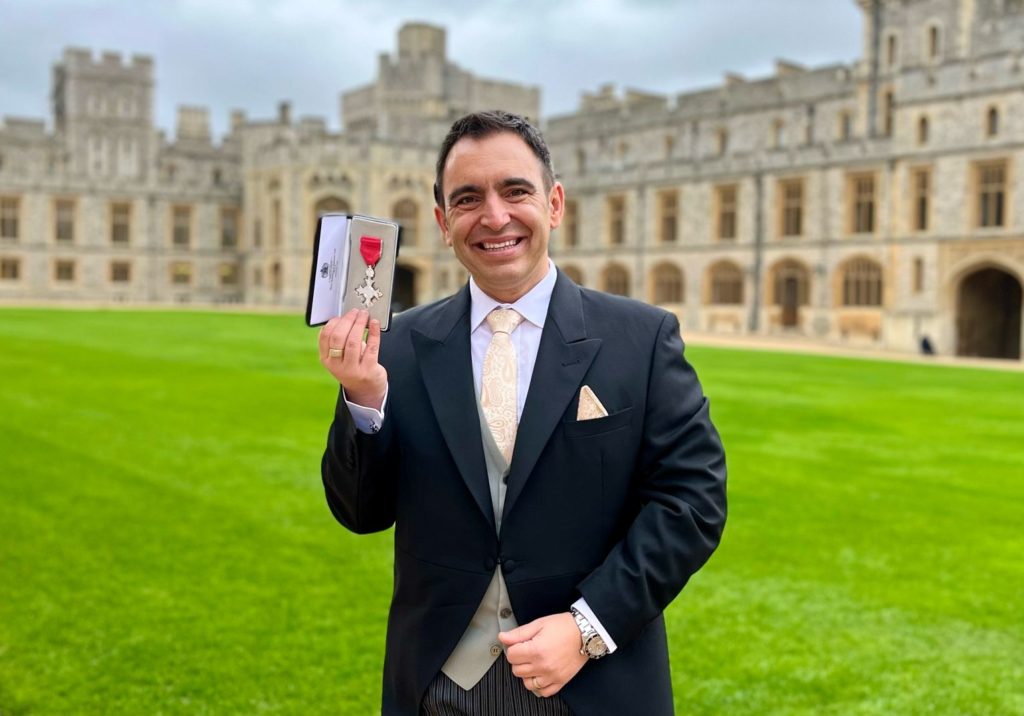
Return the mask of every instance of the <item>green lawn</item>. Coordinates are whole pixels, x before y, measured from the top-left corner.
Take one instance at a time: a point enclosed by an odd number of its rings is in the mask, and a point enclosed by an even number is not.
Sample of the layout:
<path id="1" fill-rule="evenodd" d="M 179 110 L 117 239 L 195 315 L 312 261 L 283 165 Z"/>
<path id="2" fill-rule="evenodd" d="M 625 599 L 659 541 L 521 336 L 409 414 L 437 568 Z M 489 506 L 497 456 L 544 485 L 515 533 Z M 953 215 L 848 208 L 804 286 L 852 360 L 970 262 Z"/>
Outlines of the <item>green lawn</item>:
<path id="1" fill-rule="evenodd" d="M 336 392 L 315 358 L 315 333 L 297 317 L 169 312 L 2 310 L 0 318 L 0 714 L 370 714 L 378 712 L 385 617 L 391 586 L 390 534 L 355 537 L 334 523 L 323 500 L 318 463 Z M 694 347 L 689 354 L 701 374 L 730 457 L 730 517 L 722 548 L 667 611 L 679 714 L 1022 714 L 1024 698 L 1024 374 Z"/>

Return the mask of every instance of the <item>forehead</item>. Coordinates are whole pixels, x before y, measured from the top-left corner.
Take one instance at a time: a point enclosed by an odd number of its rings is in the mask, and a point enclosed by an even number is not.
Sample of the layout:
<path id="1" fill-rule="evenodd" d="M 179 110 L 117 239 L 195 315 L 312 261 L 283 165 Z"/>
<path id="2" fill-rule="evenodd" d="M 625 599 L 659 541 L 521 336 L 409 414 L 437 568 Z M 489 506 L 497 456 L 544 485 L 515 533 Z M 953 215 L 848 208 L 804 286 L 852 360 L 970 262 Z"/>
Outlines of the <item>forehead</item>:
<path id="1" fill-rule="evenodd" d="M 542 168 L 540 160 L 522 138 L 512 132 L 499 132 L 480 138 L 464 137 L 454 144 L 446 160 L 443 179 L 447 188 L 453 180 L 460 183 L 471 180 L 475 183 L 511 177 L 519 177 L 534 180 L 539 184 L 542 177 Z"/>

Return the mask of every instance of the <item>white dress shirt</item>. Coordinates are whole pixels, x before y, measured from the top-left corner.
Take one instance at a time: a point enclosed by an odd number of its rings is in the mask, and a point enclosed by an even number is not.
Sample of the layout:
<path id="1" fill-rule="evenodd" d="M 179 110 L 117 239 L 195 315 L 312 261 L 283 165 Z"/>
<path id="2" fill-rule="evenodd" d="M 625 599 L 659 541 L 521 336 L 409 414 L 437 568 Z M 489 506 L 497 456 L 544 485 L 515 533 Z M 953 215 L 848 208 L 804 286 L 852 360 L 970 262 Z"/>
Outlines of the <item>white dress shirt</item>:
<path id="1" fill-rule="evenodd" d="M 514 303 L 502 303 L 487 295 L 471 276 L 469 283 L 471 302 L 470 322 L 472 370 L 477 401 L 480 396 L 484 357 L 494 333 L 485 319 L 494 308 L 511 308 L 517 311 L 524 319 L 511 335 L 517 358 L 517 420 L 521 419 L 529 389 L 551 297 L 557 276 L 553 262 L 549 258 L 548 271 L 539 283 Z M 386 394 L 381 411 L 356 405 L 346 400 L 356 428 L 365 433 L 377 433 L 384 421 L 383 411 L 387 400 Z M 572 605 L 586 617 L 602 637 L 611 653 L 618 647 L 587 604 L 585 599 L 581 598 Z"/>

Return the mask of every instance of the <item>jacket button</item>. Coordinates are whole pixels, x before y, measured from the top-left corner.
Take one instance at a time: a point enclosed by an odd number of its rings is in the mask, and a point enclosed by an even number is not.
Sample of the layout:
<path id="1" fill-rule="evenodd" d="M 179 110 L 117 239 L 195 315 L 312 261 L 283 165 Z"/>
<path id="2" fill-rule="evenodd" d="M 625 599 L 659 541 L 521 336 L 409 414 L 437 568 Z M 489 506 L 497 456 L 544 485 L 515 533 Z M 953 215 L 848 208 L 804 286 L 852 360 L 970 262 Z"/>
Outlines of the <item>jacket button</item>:
<path id="1" fill-rule="evenodd" d="M 515 571 L 517 567 L 517 563 L 515 560 L 507 559 L 501 562 L 502 566 L 502 571 L 506 574 L 510 574 Z"/>
<path id="2" fill-rule="evenodd" d="M 499 616 L 503 619 L 509 619 L 513 613 L 511 609 L 507 607 L 500 610 Z"/>
<path id="3" fill-rule="evenodd" d="M 492 572 L 495 568 L 497 563 L 493 557 L 488 557 L 485 561 L 485 568 L 488 572 Z"/>
<path id="4" fill-rule="evenodd" d="M 490 648 L 490 654 L 495 657 L 500 655 L 502 651 L 501 645 L 497 644 L 492 644 Z"/>

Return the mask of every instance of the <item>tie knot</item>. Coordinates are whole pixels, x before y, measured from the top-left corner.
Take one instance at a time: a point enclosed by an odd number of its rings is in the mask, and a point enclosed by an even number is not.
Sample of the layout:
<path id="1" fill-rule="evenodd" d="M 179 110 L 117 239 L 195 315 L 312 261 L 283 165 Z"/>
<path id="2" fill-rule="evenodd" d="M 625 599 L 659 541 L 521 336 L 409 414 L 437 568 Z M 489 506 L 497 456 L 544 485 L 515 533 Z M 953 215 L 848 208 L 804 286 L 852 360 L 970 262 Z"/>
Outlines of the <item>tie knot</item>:
<path id="1" fill-rule="evenodd" d="M 495 309 L 487 316 L 486 321 L 494 333 L 500 332 L 510 334 L 521 322 L 523 318 L 518 312 L 513 309 L 500 309 Z"/>

